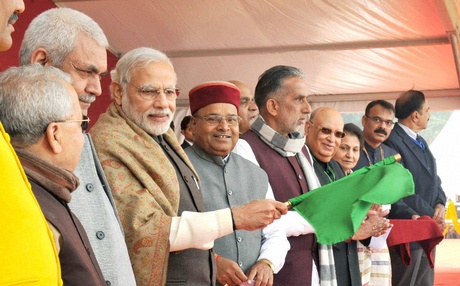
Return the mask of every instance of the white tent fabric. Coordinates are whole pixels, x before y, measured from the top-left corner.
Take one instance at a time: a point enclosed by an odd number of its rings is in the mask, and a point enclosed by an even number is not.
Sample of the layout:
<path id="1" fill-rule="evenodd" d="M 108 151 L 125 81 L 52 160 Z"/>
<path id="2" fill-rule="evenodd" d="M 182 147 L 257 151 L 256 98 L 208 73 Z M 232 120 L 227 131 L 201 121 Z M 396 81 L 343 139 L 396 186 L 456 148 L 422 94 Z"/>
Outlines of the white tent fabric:
<path id="1" fill-rule="evenodd" d="M 164 51 L 173 60 L 182 92 L 179 98 L 174 122 L 180 142 L 180 121 L 188 113 L 188 91 L 197 84 L 211 80 L 242 80 L 254 89 L 260 74 L 274 65 L 293 65 L 304 71 L 310 92 L 309 100 L 313 108 L 326 105 L 333 107 L 342 112 L 363 112 L 368 101 L 379 98 L 394 101 L 403 90 L 416 89 L 424 91 L 429 100 L 431 111 L 447 111 L 460 109 L 459 66 L 459 54 L 460 0 L 170 0 L 166 1 L 140 0 L 54 0 L 55 4 L 82 11 L 96 20 L 106 33 L 113 53 L 119 56 L 135 47 L 146 46 Z M 444 188 L 450 198 L 454 198 L 460 179 L 452 173 L 460 159 L 456 151 L 445 154 L 453 144 L 460 141 L 460 111 L 456 111 L 431 147 L 436 157 Z"/>
<path id="2" fill-rule="evenodd" d="M 460 161 L 460 153 L 453 148 L 460 140 L 460 130 L 458 127 L 460 124 L 460 111 L 454 111 L 446 124 L 430 146 L 430 148 L 437 161 L 438 173 L 442 181 L 442 185 L 447 197 L 455 201 L 456 201 L 456 195 L 460 193 L 458 189 L 460 185 L 460 177 L 457 172 L 458 164 Z"/>
<path id="3" fill-rule="evenodd" d="M 173 60 L 182 90 L 177 104 L 186 109 L 188 105 L 188 91 L 194 86 L 204 81 L 240 79 L 254 89 L 259 75 L 268 68 L 279 64 L 296 66 L 305 72 L 311 95 L 309 99 L 313 106 L 331 105 L 343 112 L 362 111 L 369 100 L 377 98 L 395 99 L 399 93 L 412 88 L 425 91 L 434 110 L 447 110 L 460 109 L 460 93 L 456 62 L 458 51 L 458 11 L 460 6 L 458 0 L 235 0 L 177 0 L 163 1 L 141 0 L 116 0 L 112 1 L 90 0 L 55 0 L 55 4 L 80 10 L 95 19 L 101 26 L 108 36 L 112 52 L 119 55 L 139 46 L 148 46 L 164 51 Z"/>

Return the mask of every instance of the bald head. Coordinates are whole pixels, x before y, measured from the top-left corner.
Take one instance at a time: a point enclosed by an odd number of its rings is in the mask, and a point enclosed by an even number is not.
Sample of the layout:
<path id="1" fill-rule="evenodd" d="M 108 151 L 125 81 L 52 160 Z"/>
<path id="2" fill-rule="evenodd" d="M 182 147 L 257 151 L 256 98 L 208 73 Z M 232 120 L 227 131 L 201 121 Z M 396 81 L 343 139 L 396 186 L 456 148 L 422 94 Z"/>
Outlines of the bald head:
<path id="1" fill-rule="evenodd" d="M 242 119 L 239 124 L 239 133 L 243 134 L 250 129 L 251 122 L 258 116 L 259 112 L 258 108 L 254 100 L 254 95 L 251 91 L 249 87 L 243 82 L 238 80 L 231 80 L 227 81 L 237 86 L 241 93 L 240 98 L 240 106 L 238 114 Z"/>
<path id="2" fill-rule="evenodd" d="M 335 153 L 341 142 L 343 135 L 343 129 L 344 125 L 343 120 L 339 112 L 333 108 L 325 107 L 320 107 L 311 113 L 310 121 L 306 123 L 305 127 L 306 143 L 314 157 L 320 161 L 326 163 L 330 161 Z"/>

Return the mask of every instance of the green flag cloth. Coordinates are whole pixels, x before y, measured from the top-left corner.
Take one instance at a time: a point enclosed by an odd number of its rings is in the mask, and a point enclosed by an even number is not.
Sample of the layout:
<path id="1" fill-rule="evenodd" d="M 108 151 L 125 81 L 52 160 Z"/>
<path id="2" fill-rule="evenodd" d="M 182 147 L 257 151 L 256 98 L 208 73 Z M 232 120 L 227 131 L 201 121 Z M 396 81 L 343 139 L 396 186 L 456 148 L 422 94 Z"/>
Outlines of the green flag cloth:
<path id="1" fill-rule="evenodd" d="M 372 204 L 391 204 L 396 202 L 401 199 L 414 193 L 414 184 L 412 176 L 410 172 L 395 160 L 394 155 L 382 161 L 370 166 L 359 169 L 350 175 L 306 193 L 300 196 L 289 200 L 293 208 L 312 225 L 316 232 L 317 238 L 319 243 L 329 245 L 344 241 L 352 237 L 359 227 L 366 216 Z"/>

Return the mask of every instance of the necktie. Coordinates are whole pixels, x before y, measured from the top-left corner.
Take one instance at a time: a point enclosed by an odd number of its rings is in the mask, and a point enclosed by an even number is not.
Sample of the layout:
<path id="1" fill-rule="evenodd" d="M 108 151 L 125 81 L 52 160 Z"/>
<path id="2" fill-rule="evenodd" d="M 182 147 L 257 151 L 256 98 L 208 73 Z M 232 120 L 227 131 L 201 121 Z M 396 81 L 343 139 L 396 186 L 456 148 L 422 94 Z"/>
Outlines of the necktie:
<path id="1" fill-rule="evenodd" d="M 415 143 L 421 148 L 424 153 L 425 153 L 426 149 L 426 147 L 421 138 L 418 134 L 416 137 L 416 140 L 413 140 L 414 142 Z"/>

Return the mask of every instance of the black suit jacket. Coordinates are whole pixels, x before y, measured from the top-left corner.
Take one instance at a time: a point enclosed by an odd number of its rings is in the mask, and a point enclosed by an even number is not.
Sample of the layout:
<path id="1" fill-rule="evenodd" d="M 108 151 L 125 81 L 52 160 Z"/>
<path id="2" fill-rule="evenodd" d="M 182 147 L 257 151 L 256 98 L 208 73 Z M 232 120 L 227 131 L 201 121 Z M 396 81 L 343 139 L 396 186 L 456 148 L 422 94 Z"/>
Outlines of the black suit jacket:
<path id="1" fill-rule="evenodd" d="M 181 145 L 182 149 L 184 149 L 191 146 L 185 139 Z"/>
<path id="2" fill-rule="evenodd" d="M 446 201 L 446 196 L 441 186 L 441 181 L 437 173 L 436 161 L 430 150 L 426 141 L 422 137 L 422 141 L 426 147 L 425 155 L 422 150 L 409 136 L 397 122 L 389 137 L 384 143 L 396 150 L 402 157 L 401 164 L 409 170 L 413 177 L 415 185 L 415 194 L 411 196 L 404 198 L 403 201 L 409 208 L 402 209 L 398 206 L 392 207 L 390 217 L 395 218 L 409 218 L 416 213 L 421 216 L 426 215 L 432 217 L 434 213 L 434 209 L 437 204 L 445 205 Z"/>
<path id="3" fill-rule="evenodd" d="M 340 242 L 333 245 L 333 253 L 338 286 L 361 286 L 361 281 L 357 251 L 357 243 L 353 240 L 349 242 Z M 317 160 L 313 160 L 314 169 L 319 181 L 322 186 L 330 183 L 330 177 L 325 172 L 323 167 Z M 339 163 L 332 159 L 328 164 L 332 169 L 335 175 L 335 181 L 345 176 L 344 172 Z"/>

